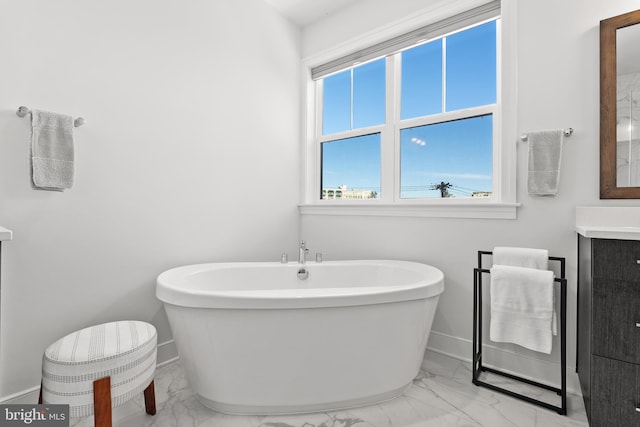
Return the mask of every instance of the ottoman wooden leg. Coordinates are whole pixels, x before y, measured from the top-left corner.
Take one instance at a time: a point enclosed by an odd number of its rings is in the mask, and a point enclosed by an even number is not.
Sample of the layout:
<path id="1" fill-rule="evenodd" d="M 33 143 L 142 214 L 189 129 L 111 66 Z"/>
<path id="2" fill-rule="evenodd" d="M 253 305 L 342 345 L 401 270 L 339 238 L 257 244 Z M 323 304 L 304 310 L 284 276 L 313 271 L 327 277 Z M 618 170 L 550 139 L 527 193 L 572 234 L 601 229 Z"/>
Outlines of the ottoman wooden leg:
<path id="1" fill-rule="evenodd" d="M 42 404 L 43 403 L 42 392 L 42 383 L 41 381 L 41 385 L 39 393 L 38 404 Z"/>
<path id="2" fill-rule="evenodd" d="M 152 380 L 148 387 L 144 391 L 144 396 L 146 413 L 152 415 L 156 415 L 156 409 L 155 392 L 154 381 Z"/>
<path id="3" fill-rule="evenodd" d="M 94 404 L 94 419 L 95 427 L 112 427 L 111 389 L 111 384 L 110 377 L 107 377 L 100 379 L 93 382 Z"/>

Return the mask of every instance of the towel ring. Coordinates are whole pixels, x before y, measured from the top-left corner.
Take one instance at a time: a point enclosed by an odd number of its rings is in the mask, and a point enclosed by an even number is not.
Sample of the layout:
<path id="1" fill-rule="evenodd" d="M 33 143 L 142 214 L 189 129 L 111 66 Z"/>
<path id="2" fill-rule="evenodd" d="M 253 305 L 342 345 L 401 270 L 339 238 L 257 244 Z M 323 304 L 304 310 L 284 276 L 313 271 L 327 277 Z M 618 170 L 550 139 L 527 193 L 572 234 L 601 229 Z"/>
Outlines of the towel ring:
<path id="1" fill-rule="evenodd" d="M 16 112 L 17 116 L 23 118 L 27 116 L 29 114 L 31 114 L 31 110 L 28 107 L 24 106 L 20 106 Z M 79 117 L 74 119 L 74 127 L 78 127 L 83 125 L 84 123 L 85 125 L 85 119 L 81 117 Z"/>
<path id="2" fill-rule="evenodd" d="M 564 129 L 563 132 L 565 137 L 569 137 L 571 136 L 573 132 L 573 128 L 566 128 L 568 129 Z M 528 138 L 528 136 L 527 134 L 523 134 L 520 136 L 520 140 L 523 142 L 527 142 Z"/>

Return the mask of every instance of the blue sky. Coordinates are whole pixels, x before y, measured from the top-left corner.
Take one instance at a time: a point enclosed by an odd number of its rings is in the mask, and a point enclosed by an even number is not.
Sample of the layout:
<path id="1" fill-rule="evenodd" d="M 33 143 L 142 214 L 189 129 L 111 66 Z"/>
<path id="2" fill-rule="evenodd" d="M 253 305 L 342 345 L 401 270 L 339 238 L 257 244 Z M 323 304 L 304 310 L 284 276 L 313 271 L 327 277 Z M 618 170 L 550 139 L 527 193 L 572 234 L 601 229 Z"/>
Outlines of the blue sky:
<path id="1" fill-rule="evenodd" d="M 492 104 L 496 102 L 496 23 L 494 21 L 409 49 L 402 53 L 401 119 L 408 119 L 481 105 Z M 455 197 L 469 197 L 472 191 L 491 191 L 492 157 L 492 119 L 491 115 L 456 121 L 401 130 L 401 198 L 440 197 L 440 192 L 428 189 L 443 180 L 455 186 L 450 190 Z M 325 78 L 323 100 L 323 134 L 327 135 L 332 133 L 382 124 L 385 117 L 385 58 Z M 369 189 L 380 192 L 380 135 L 374 134 L 355 138 L 323 143 L 322 184 L 324 188 L 336 187 L 343 184 L 350 188 Z M 442 50 L 446 50 L 446 88 L 443 84 Z"/>
<path id="2" fill-rule="evenodd" d="M 488 115 L 468 119 L 401 130 L 401 179 L 401 198 L 440 197 L 439 191 L 424 189 L 425 185 L 429 187 L 435 183 L 448 182 L 455 186 L 449 191 L 456 197 L 470 196 L 472 191 L 491 191 L 492 163 L 492 117 Z"/>

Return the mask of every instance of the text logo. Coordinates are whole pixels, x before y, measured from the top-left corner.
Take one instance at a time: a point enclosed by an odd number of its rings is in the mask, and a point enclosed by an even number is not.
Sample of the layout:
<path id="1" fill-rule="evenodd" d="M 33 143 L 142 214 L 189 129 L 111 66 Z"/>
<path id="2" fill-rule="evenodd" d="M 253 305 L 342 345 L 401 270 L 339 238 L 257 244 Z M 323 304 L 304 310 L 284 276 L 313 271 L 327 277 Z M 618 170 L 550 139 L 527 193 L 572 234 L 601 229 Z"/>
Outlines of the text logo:
<path id="1" fill-rule="evenodd" d="M 34 405 L 9 404 L 5 405 L 0 405 L 0 427 L 32 426 L 37 427 L 69 427 L 69 405 Z"/>

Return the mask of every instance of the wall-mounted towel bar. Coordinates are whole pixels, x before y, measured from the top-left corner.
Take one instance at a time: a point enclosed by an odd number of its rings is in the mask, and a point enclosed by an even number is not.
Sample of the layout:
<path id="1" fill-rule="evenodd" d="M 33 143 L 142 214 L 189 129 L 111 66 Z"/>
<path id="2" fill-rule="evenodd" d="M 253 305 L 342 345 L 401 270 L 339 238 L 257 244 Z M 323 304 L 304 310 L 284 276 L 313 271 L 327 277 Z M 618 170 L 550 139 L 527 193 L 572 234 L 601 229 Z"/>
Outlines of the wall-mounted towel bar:
<path id="1" fill-rule="evenodd" d="M 564 134 L 565 137 L 569 137 L 571 136 L 573 132 L 573 128 L 568 128 L 563 130 Z M 523 134 L 519 137 L 522 142 L 526 142 L 528 140 L 528 136 L 527 134 Z"/>
<path id="2" fill-rule="evenodd" d="M 17 116 L 23 118 L 27 115 L 31 113 L 30 109 L 24 106 L 20 106 L 16 112 Z M 78 127 L 84 124 L 85 122 L 84 118 L 80 117 L 74 119 L 74 127 Z"/>

